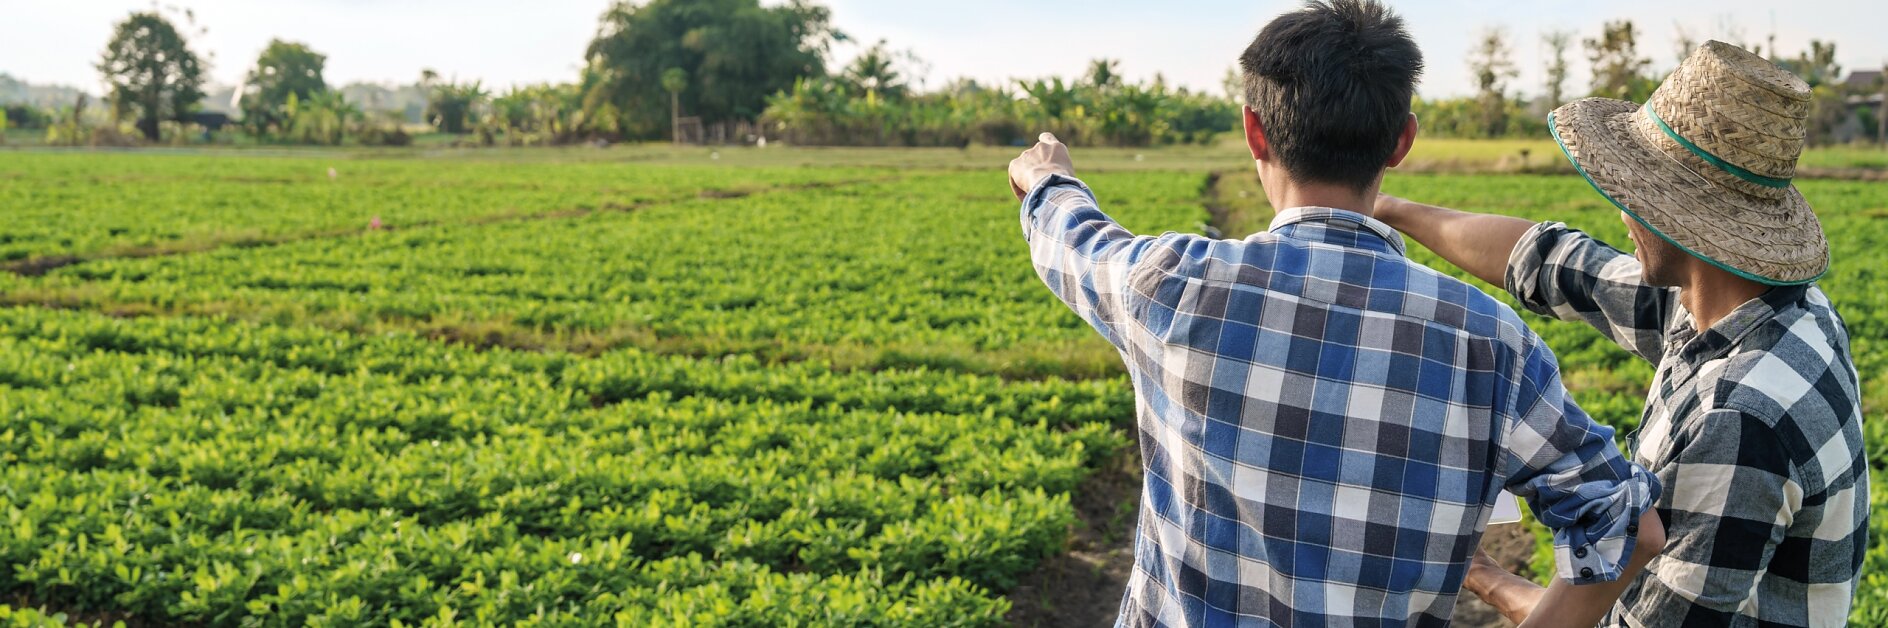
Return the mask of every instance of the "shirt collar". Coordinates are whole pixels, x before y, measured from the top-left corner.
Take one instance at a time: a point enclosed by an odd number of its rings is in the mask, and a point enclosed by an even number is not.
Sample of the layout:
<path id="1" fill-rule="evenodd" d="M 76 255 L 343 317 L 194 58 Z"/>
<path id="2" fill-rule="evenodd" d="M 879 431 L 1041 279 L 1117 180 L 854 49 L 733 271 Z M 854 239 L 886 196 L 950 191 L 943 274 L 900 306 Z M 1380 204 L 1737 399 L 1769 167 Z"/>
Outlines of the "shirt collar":
<path id="1" fill-rule="evenodd" d="M 1322 223 L 1324 227 L 1373 236 L 1386 244 L 1390 250 L 1400 255 L 1407 255 L 1406 246 L 1400 234 L 1388 225 L 1372 217 L 1348 210 L 1332 208 L 1307 206 L 1288 209 L 1278 212 L 1267 230 L 1275 233 L 1300 223 Z M 1303 237 L 1311 234 L 1293 234 Z"/>
<path id="2" fill-rule="evenodd" d="M 1808 285 L 1774 286 L 1757 297 L 1742 304 L 1717 322 L 1709 329 L 1687 340 L 1680 350 L 1680 356 L 1685 362 L 1694 364 L 1704 360 L 1713 359 L 1740 341 L 1744 336 L 1764 323 L 1775 318 L 1778 313 L 1806 297 Z M 1684 321 L 1676 322 L 1687 331 L 1692 330 L 1691 316 L 1686 316 Z"/>

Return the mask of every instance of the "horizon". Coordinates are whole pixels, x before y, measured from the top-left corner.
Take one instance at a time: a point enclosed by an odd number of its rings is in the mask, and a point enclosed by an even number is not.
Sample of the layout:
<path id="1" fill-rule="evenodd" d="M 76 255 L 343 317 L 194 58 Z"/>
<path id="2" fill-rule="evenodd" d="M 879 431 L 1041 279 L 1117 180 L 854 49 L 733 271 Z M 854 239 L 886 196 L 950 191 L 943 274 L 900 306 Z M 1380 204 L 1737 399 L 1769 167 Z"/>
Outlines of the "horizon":
<path id="1" fill-rule="evenodd" d="M 1273 17 L 1302 3 L 1279 1 L 1192 0 L 1182 10 L 1111 0 L 1088 3 L 1042 3 L 1010 8 L 988 0 L 969 0 L 946 6 L 904 6 L 853 0 L 827 0 L 835 26 L 850 38 L 834 45 L 828 70 L 840 69 L 862 50 L 883 38 L 893 50 L 913 52 L 924 64 L 906 71 L 920 89 L 933 89 L 960 77 L 991 85 L 1047 76 L 1079 76 L 1092 58 L 1117 59 L 1123 76 L 1139 82 L 1162 76 L 1173 86 L 1223 94 L 1222 79 L 1258 29 Z M 356 83 L 408 85 L 427 67 L 455 80 L 479 80 L 490 88 L 575 81 L 585 49 L 609 0 L 552 0 L 524 11 L 493 0 L 409 0 L 394 6 L 372 6 L 363 0 L 293 0 L 264 8 L 228 0 L 200 0 L 165 4 L 166 12 L 210 65 L 206 85 L 236 86 L 266 43 L 275 38 L 305 43 L 329 58 L 323 77 L 335 87 Z M 1639 51 L 1656 77 L 1676 66 L 1676 34 L 1681 27 L 1696 41 L 1715 38 L 1765 44 L 1773 31 L 1780 56 L 1793 57 L 1815 39 L 1835 42 L 1843 73 L 1888 66 L 1888 38 L 1867 33 L 1874 20 L 1843 19 L 1843 15 L 1881 11 L 1856 0 L 1824 1 L 1783 15 L 1755 0 L 1689 1 L 1646 7 L 1615 0 L 1530 7 L 1480 0 L 1391 1 L 1425 54 L 1426 71 L 1418 93 L 1427 100 L 1474 94 L 1467 66 L 1467 50 L 1487 27 L 1504 29 L 1518 74 L 1504 92 L 1534 99 L 1543 92 L 1543 31 L 1573 27 L 1574 41 L 1568 51 L 1568 92 L 1585 94 L 1590 78 L 1580 39 L 1595 35 L 1606 20 L 1631 19 L 1640 32 Z M 39 86 L 69 85 L 95 95 L 103 93 L 94 64 L 114 24 L 134 11 L 151 10 L 150 1 L 114 0 L 76 6 L 39 1 L 14 10 L 15 19 L 0 34 L 0 72 Z M 1202 32 L 1180 16 L 1219 15 L 1215 23 L 1244 25 Z M 441 37 L 414 30 L 414 24 L 434 23 L 451 36 Z M 194 11 L 196 28 L 184 24 L 182 9 Z M 1119 41 L 1136 41 L 1138 50 L 1120 49 Z M 1453 18 L 1467 12 L 1480 16 L 1473 21 Z M 1042 24 L 1056 24 L 1058 31 L 1045 33 Z"/>

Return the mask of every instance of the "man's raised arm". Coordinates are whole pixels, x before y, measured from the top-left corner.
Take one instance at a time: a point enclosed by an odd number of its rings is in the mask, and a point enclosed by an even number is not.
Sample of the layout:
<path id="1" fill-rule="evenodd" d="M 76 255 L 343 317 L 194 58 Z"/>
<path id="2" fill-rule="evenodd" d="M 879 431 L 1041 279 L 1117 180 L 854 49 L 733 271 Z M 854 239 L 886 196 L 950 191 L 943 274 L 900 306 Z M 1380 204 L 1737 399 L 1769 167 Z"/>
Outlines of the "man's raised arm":
<path id="1" fill-rule="evenodd" d="M 1376 218 L 1416 240 L 1443 258 L 1486 282 L 1499 286 L 1503 285 L 1511 253 L 1524 234 L 1537 223 L 1509 216 L 1470 213 L 1411 201 L 1388 195 L 1380 195 L 1375 205 Z"/>
<path id="2" fill-rule="evenodd" d="M 1100 211 L 1091 192 L 1073 177 L 1073 166 L 1066 147 L 1048 133 L 1042 133 L 1038 143 L 1009 164 L 1010 191 L 1022 202 L 1022 226 L 1037 273 L 1054 294 L 1118 348 L 1125 346 L 1118 324 L 1127 318 L 1125 306 L 1131 274 L 1136 264 L 1159 240 L 1181 238 L 1176 233 L 1163 236 L 1135 236 Z"/>
<path id="3" fill-rule="evenodd" d="M 1647 360 L 1658 361 L 1663 349 L 1662 336 L 1677 306 L 1676 290 L 1649 285 L 1643 280 L 1640 260 L 1559 223 L 1538 223 L 1514 217 L 1468 213 L 1384 195 L 1376 203 L 1377 218 L 1408 235 L 1452 263 L 1483 280 L 1507 290 L 1529 311 L 1563 320 L 1587 323 L 1627 350 Z"/>

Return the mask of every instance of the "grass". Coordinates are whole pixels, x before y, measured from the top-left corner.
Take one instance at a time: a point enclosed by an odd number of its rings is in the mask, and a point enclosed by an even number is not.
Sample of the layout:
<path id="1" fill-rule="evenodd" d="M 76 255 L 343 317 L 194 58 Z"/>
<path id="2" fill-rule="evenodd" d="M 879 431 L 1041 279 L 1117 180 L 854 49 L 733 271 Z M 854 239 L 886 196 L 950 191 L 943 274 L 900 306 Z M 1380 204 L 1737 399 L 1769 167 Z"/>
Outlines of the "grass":
<path id="1" fill-rule="evenodd" d="M 146 150 L 187 153 L 246 151 L 286 154 L 320 154 L 368 158 L 415 157 L 537 162 L 554 161 L 619 161 L 651 163 L 813 167 L 887 167 L 913 169 L 978 169 L 1000 167 L 1021 150 L 1021 146 L 973 146 L 959 148 L 853 147 L 724 146 L 720 147 L 678 146 L 663 142 L 625 143 L 599 148 L 590 145 L 534 148 L 488 148 L 453 146 L 473 137 L 421 132 L 409 147 L 313 147 L 255 143 L 245 140 L 213 146 L 160 147 Z M 1549 138 L 1472 139 L 1420 137 L 1402 167 L 1407 172 L 1501 172 L 1522 171 L 1572 172 L 1558 146 Z M 1207 172 L 1242 167 L 1250 159 L 1239 133 L 1228 131 L 1209 144 L 1134 148 L 1079 146 L 1083 167 L 1093 170 L 1173 170 Z M 1888 151 L 1871 143 L 1809 148 L 1799 162 L 1808 169 L 1888 169 Z M 44 147 L 44 130 L 15 128 L 6 130 L 4 148 Z"/>
<path id="2" fill-rule="evenodd" d="M 1799 166 L 1807 168 L 1843 168 L 1888 169 L 1888 147 L 1864 144 L 1847 145 L 1815 148 L 1807 151 L 1799 161 Z"/>

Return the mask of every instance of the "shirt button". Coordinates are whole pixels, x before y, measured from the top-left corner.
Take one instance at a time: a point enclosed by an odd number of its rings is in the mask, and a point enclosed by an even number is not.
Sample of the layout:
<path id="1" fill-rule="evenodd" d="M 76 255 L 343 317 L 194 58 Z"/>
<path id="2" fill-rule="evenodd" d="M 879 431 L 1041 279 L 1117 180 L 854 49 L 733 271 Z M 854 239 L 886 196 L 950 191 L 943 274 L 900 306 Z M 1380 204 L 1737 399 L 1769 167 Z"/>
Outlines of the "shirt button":
<path id="1" fill-rule="evenodd" d="M 1573 555 L 1577 558 L 1585 558 L 1587 554 L 1587 549 L 1583 547 L 1579 548 L 1576 548 Z"/>
<path id="2" fill-rule="evenodd" d="M 1581 570 L 1581 574 L 1582 578 L 1590 578 L 1594 576 L 1593 570 L 1589 567 L 1583 567 Z"/>
<path id="3" fill-rule="evenodd" d="M 1627 533 L 1630 535 L 1636 535 L 1638 531 L 1638 527 L 1636 523 L 1634 524 L 1629 524 L 1626 529 Z"/>

